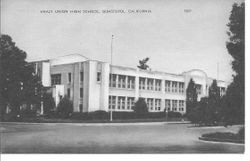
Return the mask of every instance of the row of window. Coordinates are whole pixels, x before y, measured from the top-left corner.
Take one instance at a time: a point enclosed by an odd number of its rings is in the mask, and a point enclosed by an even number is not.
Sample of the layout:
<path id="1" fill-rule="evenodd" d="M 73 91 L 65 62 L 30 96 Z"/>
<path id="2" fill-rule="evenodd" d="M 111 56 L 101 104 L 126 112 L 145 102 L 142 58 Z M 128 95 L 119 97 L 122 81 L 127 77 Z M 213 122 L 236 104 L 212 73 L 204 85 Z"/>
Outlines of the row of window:
<path id="1" fill-rule="evenodd" d="M 109 109 L 113 108 L 111 109 L 126 110 L 132 110 L 132 108 L 134 105 L 135 98 L 133 97 L 116 96 L 109 96 Z"/>
<path id="2" fill-rule="evenodd" d="M 112 74 L 110 74 L 109 81 L 109 87 L 120 88 L 134 89 L 135 87 L 135 77 L 122 75 Z"/>
<path id="3" fill-rule="evenodd" d="M 120 88 L 134 89 L 135 87 L 135 77 L 122 75 L 114 74 L 110 74 L 109 81 L 109 87 Z M 142 90 L 148 90 L 161 91 L 161 86 L 162 80 L 158 79 L 146 78 L 140 77 L 139 80 L 139 89 Z M 165 91 L 167 92 L 180 93 L 184 93 L 184 82 L 169 81 L 165 81 L 166 85 L 165 86 Z"/>
<path id="4" fill-rule="evenodd" d="M 109 96 L 109 109 L 126 110 L 131 110 L 135 103 L 135 99 L 134 97 L 116 96 Z M 169 111 L 173 111 L 178 112 L 176 111 L 183 112 L 184 112 L 184 106 L 185 108 L 184 102 L 185 104 L 184 100 L 175 100 L 165 99 L 165 109 L 167 109 Z M 149 111 L 159 111 L 163 110 L 162 107 L 161 103 L 161 99 L 153 98 L 144 98 L 145 102 L 146 100 L 147 106 Z"/>
<path id="5" fill-rule="evenodd" d="M 139 89 L 144 90 L 150 90 L 161 91 L 161 80 L 157 79 L 147 78 L 140 77 L 139 80 Z"/>
<path id="6" fill-rule="evenodd" d="M 165 108 L 169 111 L 184 111 L 184 100 L 174 100 L 166 99 L 165 102 Z"/>
<path id="7" fill-rule="evenodd" d="M 184 93 L 184 82 L 170 81 L 165 81 L 165 91 L 169 93 L 171 92 L 174 93 Z"/>
<path id="8" fill-rule="evenodd" d="M 147 104 L 148 109 L 151 111 L 161 111 L 161 99 L 158 99 L 149 98 L 145 99 L 145 100 Z"/>
<path id="9" fill-rule="evenodd" d="M 51 84 L 53 85 L 57 85 L 61 84 L 61 74 L 52 74 L 51 77 Z M 69 84 L 70 83 L 72 82 L 72 74 L 69 72 L 67 76 L 67 80 Z M 97 72 L 97 82 L 100 82 L 101 80 L 101 72 Z M 82 70 L 80 73 L 80 82 L 83 82 L 84 78 L 84 75 Z"/>
<path id="10" fill-rule="evenodd" d="M 110 78 L 109 85 L 110 87 L 121 88 L 131 89 L 135 89 L 135 77 L 122 75 L 113 74 L 111 75 L 110 73 Z M 161 85 L 162 81 L 158 79 L 146 78 L 139 77 L 139 89 L 142 90 L 150 90 L 161 91 Z M 170 93 L 184 93 L 184 82 L 170 81 L 166 80 L 165 83 L 165 92 Z M 51 84 L 54 85 L 61 84 L 61 74 L 52 74 L 51 77 Z M 202 85 L 198 84 L 194 85 L 196 86 L 197 94 L 201 94 L 202 92 Z M 101 72 L 97 72 L 97 82 L 101 82 Z M 71 83 L 72 79 L 72 74 L 68 72 L 68 83 Z M 225 95 L 225 88 L 221 87 L 220 90 L 221 95 Z M 80 72 L 80 81 L 83 82 L 83 72 Z"/>

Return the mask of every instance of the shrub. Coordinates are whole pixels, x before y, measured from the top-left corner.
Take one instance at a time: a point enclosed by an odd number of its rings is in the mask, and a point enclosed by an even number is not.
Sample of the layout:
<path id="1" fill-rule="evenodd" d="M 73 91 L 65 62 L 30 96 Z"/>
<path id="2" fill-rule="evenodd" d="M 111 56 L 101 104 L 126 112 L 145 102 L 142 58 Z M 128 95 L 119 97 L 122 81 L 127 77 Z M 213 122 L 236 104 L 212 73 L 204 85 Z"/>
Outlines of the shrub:
<path id="1" fill-rule="evenodd" d="M 100 110 L 92 112 L 90 112 L 88 113 L 87 117 L 92 120 L 104 120 L 109 118 L 109 116 L 108 112 Z"/>
<path id="2" fill-rule="evenodd" d="M 25 118 L 29 118 L 36 117 L 37 111 L 36 109 L 24 108 L 26 109 L 20 110 L 20 117 Z"/>
<path id="3" fill-rule="evenodd" d="M 44 94 L 43 99 L 44 114 L 48 114 L 55 109 L 55 103 L 54 99 L 51 94 L 46 94 L 48 93 Z"/>
<path id="4" fill-rule="evenodd" d="M 241 127 L 237 134 L 240 139 L 244 140 L 245 136 L 245 127 Z"/>
<path id="5" fill-rule="evenodd" d="M 178 112 L 170 111 L 169 111 L 167 116 L 170 118 L 181 118 L 182 116 L 182 114 Z"/>
<path id="6" fill-rule="evenodd" d="M 72 119 L 79 120 L 87 120 L 88 118 L 88 113 L 87 112 L 81 113 L 83 112 L 73 112 L 70 118 Z"/>
<path id="7" fill-rule="evenodd" d="M 62 98 L 57 107 L 57 112 L 58 116 L 62 118 L 66 118 L 70 117 L 71 113 L 72 115 L 73 109 L 73 105 L 72 101 L 70 101 L 68 97 L 67 98 L 66 96 Z"/>
<path id="8" fill-rule="evenodd" d="M 135 104 L 135 106 L 133 108 L 134 112 L 138 114 L 143 114 L 148 113 L 148 110 L 147 105 L 144 99 L 143 98 L 139 98 Z"/>

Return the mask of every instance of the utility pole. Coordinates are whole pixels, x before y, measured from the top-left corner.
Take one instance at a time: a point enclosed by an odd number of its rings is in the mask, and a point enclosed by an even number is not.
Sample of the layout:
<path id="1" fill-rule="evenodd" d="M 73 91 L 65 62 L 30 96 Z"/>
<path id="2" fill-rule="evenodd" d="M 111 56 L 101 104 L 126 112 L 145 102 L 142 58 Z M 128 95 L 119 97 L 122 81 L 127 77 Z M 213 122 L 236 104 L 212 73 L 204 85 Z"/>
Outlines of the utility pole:
<path id="1" fill-rule="evenodd" d="M 113 59 L 113 39 L 114 35 L 112 35 L 111 38 L 111 64 L 110 68 L 111 82 L 113 81 L 112 69 Z M 110 111 L 110 121 L 113 121 L 113 106 L 111 106 Z M 112 86 L 112 83 L 111 84 Z"/>

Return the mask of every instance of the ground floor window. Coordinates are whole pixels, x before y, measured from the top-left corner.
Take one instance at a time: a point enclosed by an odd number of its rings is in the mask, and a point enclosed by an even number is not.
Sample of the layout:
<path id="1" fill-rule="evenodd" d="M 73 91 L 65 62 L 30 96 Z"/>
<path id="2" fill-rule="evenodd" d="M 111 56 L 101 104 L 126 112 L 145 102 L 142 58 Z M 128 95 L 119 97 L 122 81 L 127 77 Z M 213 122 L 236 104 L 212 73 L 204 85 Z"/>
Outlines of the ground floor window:
<path id="1" fill-rule="evenodd" d="M 116 105 L 116 96 L 109 96 L 109 109 L 112 109 L 110 108 L 115 109 Z"/>
<path id="2" fill-rule="evenodd" d="M 81 104 L 79 104 L 79 111 L 82 112 L 83 112 L 83 105 Z"/>
<path id="3" fill-rule="evenodd" d="M 175 100 L 172 100 L 172 107 L 173 111 L 177 111 L 177 102 L 179 101 Z"/>
<path id="4" fill-rule="evenodd" d="M 167 110 L 168 111 L 172 110 L 171 109 L 171 100 L 167 99 L 165 101 L 165 107 Z"/>
<path id="5" fill-rule="evenodd" d="M 149 98 L 148 97 L 147 102 L 148 109 L 153 110 L 153 98 Z"/>
<path id="6" fill-rule="evenodd" d="M 131 110 L 134 105 L 134 98 L 132 97 L 128 97 L 127 100 L 127 109 L 130 110 Z"/>
<path id="7" fill-rule="evenodd" d="M 155 99 L 155 109 L 156 111 L 160 111 L 161 109 L 161 99 Z"/>

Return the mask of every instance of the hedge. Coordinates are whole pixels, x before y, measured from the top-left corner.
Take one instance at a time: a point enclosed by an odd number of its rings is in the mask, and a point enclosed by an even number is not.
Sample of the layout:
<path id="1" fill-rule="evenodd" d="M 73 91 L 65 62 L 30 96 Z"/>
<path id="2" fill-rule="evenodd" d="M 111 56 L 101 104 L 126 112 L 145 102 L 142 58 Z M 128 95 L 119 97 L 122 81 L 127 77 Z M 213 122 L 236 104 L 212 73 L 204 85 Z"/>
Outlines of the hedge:
<path id="1" fill-rule="evenodd" d="M 120 120 L 127 119 L 151 119 L 164 118 L 168 117 L 169 118 L 182 118 L 182 114 L 177 112 L 169 112 L 167 117 L 165 112 L 150 112 L 142 114 L 140 114 L 133 112 L 122 112 L 114 111 L 113 113 L 112 111 L 113 119 L 122 119 Z M 73 112 L 70 118 L 72 119 L 81 120 L 108 120 L 110 117 L 110 112 L 102 111 L 96 111 L 92 112 L 87 112 L 83 113 L 77 112 Z"/>

